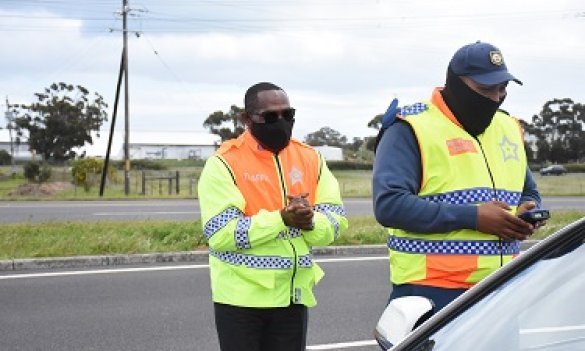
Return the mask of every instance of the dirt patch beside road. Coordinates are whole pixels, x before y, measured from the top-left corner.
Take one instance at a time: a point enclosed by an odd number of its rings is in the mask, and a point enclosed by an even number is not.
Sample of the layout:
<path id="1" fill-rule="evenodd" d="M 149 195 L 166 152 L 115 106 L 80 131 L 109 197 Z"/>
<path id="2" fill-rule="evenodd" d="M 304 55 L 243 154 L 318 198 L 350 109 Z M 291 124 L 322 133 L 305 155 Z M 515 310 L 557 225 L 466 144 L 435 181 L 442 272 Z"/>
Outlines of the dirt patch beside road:
<path id="1" fill-rule="evenodd" d="M 62 191 L 68 190 L 74 187 L 72 184 L 67 182 L 53 182 L 49 183 L 38 184 L 30 183 L 21 185 L 16 189 L 10 192 L 8 196 L 47 196 L 54 195 Z"/>

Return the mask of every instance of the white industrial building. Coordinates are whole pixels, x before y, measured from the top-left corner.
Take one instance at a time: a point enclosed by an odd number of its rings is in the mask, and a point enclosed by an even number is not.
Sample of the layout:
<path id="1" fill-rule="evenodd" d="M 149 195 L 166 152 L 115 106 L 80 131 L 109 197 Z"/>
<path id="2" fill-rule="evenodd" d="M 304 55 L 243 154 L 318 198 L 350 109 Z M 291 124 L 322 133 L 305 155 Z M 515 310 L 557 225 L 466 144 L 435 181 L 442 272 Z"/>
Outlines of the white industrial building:
<path id="1" fill-rule="evenodd" d="M 207 159 L 213 154 L 221 142 L 221 138 L 217 135 L 213 134 L 198 132 L 155 132 L 131 131 L 129 135 L 129 159 L 175 159 L 179 160 L 188 159 Z M 102 134 L 99 138 L 94 137 L 93 144 L 81 148 L 78 152 L 85 152 L 86 157 L 100 157 L 105 158 L 109 136 L 108 133 Z M 111 146 L 110 159 L 115 160 L 120 160 L 124 159 L 124 132 L 115 131 Z"/>
<path id="2" fill-rule="evenodd" d="M 153 132 L 131 131 L 129 135 L 129 159 L 207 159 L 213 154 L 221 142 L 221 138 L 214 134 L 199 132 Z M 109 136 L 106 131 L 99 137 L 93 136 L 93 143 L 75 150 L 79 155 L 85 152 L 86 157 L 98 157 L 105 158 Z M 110 159 L 115 160 L 124 160 L 124 132 L 115 131 L 111 146 Z M 25 140 L 19 144 L 13 143 L 15 160 L 32 160 L 32 154 Z M 8 130 L 0 128 L 0 148 L 10 153 L 10 135 Z M 15 141 L 15 131 L 12 136 Z"/>
<path id="3" fill-rule="evenodd" d="M 14 159 L 17 160 L 24 161 L 32 159 L 32 155 L 28 147 L 26 139 L 21 138 L 21 143 L 16 143 L 16 132 L 12 129 L 12 146 L 14 154 Z M 10 131 L 7 129 L 0 129 L 0 150 L 4 150 L 10 154 L 11 154 L 11 144 Z"/>
<path id="4" fill-rule="evenodd" d="M 326 161 L 342 161 L 343 159 L 343 152 L 342 148 L 325 145 L 321 146 L 315 146 L 314 148 L 322 154 Z"/>

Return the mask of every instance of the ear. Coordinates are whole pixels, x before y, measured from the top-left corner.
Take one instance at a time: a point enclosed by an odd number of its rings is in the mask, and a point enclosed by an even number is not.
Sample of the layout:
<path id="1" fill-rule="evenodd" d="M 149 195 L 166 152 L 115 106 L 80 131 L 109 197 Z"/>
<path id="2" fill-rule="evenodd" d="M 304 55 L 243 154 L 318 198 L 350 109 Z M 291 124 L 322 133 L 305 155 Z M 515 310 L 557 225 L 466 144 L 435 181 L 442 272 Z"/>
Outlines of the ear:
<path id="1" fill-rule="evenodd" d="M 250 128 L 252 123 L 252 121 L 249 115 L 246 111 L 242 111 L 240 115 L 240 120 L 246 127 Z"/>

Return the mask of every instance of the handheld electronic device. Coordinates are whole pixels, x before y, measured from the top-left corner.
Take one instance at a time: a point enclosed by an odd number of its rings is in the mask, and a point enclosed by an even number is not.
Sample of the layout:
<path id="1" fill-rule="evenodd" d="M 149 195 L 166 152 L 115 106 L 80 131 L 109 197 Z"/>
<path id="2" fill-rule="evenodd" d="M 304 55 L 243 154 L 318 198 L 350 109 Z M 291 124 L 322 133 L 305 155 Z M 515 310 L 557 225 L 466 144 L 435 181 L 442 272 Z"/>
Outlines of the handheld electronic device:
<path id="1" fill-rule="evenodd" d="M 550 213 L 548 210 L 542 209 L 533 209 L 525 212 L 517 216 L 520 218 L 529 223 L 534 224 L 538 222 L 546 220 L 550 218 Z"/>

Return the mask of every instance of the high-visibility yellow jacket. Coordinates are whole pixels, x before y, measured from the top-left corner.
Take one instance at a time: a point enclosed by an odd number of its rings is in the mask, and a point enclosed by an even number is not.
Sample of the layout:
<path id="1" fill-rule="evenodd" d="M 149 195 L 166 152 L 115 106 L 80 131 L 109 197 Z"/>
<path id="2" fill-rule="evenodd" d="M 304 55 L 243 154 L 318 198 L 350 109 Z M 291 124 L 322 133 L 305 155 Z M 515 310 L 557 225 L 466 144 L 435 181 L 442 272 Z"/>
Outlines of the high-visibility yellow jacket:
<path id="1" fill-rule="evenodd" d="M 454 204 L 477 205 L 494 200 L 506 202 L 514 213 L 519 202 L 524 183 L 527 164 L 521 127 L 516 119 L 502 112 L 497 112 L 488 128 L 475 139 L 464 130 L 443 101 L 437 89 L 430 101 L 402 109 L 403 119 L 411 125 L 419 145 L 422 169 L 421 185 L 418 195 L 428 201 Z M 443 233 L 417 233 L 391 228 L 388 243 L 390 254 L 391 280 L 395 284 L 409 283 L 450 288 L 469 288 L 492 272 L 519 252 L 519 241 L 500 241 L 497 236 L 467 229 Z"/>
<path id="2" fill-rule="evenodd" d="M 207 160 L 198 183 L 198 191 L 203 229 L 209 245 L 209 261 L 213 302 L 246 307 L 283 307 L 293 303 L 312 307 L 317 303 L 312 289 L 324 274 L 311 255 L 311 245 L 329 245 L 348 225 L 337 181 L 318 152 L 309 146 L 293 139 L 277 156 L 261 147 L 247 129 L 240 137 L 223 143 L 215 155 Z M 314 208 L 314 229 L 309 231 L 286 227 L 279 212 L 287 203 L 287 195 L 296 195 L 309 192 L 308 200 Z"/>

